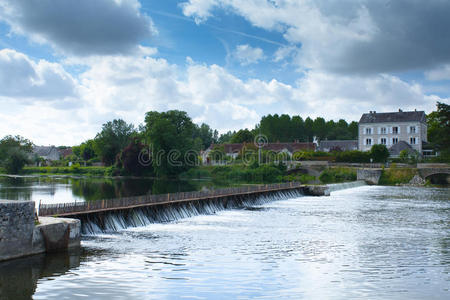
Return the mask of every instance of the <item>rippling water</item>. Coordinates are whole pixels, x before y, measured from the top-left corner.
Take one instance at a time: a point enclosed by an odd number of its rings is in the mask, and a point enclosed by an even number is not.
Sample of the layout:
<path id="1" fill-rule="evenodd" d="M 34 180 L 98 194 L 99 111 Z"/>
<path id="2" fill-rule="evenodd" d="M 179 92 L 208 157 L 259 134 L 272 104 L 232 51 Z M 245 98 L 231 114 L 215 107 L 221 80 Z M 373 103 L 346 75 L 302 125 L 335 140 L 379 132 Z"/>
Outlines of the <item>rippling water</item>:
<path id="1" fill-rule="evenodd" d="M 36 257 L 0 265 L 0 290 L 13 299 L 28 299 L 32 294 L 34 299 L 104 299 L 219 298 L 235 298 L 352 299 L 448 299 L 450 294 L 450 197 L 448 189 L 434 189 L 395 187 L 365 186 L 331 193 L 331 197 L 303 197 L 274 202 L 241 210 L 223 211 L 213 215 L 199 216 L 166 224 L 154 224 L 146 227 L 132 228 L 112 234 L 84 237 L 82 252 L 65 255 Z"/>

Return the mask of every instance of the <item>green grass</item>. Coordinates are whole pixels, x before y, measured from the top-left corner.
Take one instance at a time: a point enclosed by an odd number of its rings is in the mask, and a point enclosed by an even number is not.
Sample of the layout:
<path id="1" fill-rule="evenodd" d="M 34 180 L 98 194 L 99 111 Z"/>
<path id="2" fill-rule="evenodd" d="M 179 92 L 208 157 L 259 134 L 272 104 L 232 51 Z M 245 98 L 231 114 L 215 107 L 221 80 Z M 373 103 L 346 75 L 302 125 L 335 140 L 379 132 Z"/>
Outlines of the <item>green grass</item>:
<path id="1" fill-rule="evenodd" d="M 417 169 L 409 168 L 399 168 L 391 167 L 391 168 L 383 170 L 380 178 L 379 183 L 381 185 L 386 185 L 407 184 L 417 173 Z"/>
<path id="2" fill-rule="evenodd" d="M 105 176 L 107 168 L 103 167 L 81 167 L 76 165 L 69 167 L 25 167 L 22 172 L 24 174 L 37 174 L 44 175 L 48 174 L 57 175 L 73 175 L 96 176 Z"/>
<path id="3" fill-rule="evenodd" d="M 338 183 L 350 181 L 355 181 L 357 177 L 356 174 L 356 169 L 352 168 L 342 167 L 333 167 L 335 168 L 330 168 L 323 171 L 319 177 L 319 179 L 321 182 L 326 184 L 331 183 Z"/>

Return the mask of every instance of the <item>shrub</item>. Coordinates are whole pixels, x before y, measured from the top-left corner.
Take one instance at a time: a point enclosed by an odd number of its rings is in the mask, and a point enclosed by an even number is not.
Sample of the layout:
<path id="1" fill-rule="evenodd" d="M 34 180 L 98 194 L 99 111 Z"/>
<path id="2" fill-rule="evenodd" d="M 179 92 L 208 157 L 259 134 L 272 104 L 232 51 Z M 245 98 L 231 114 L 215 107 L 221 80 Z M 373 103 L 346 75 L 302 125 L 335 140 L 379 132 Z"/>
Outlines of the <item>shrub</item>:
<path id="1" fill-rule="evenodd" d="M 324 183 L 336 183 L 348 181 L 355 181 L 357 176 L 356 175 L 356 170 L 352 168 L 329 168 L 322 172 L 323 173 L 319 176 L 319 180 Z"/>

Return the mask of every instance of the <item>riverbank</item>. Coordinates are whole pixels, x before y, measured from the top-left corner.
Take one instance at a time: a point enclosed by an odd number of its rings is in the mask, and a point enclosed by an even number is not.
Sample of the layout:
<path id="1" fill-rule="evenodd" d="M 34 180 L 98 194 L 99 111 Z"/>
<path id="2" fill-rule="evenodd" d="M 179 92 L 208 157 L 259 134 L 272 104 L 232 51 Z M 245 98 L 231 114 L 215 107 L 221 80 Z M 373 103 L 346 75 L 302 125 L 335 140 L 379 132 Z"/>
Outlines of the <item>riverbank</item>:
<path id="1" fill-rule="evenodd" d="M 61 251 L 80 247 L 81 225 L 80 221 L 76 219 L 45 217 L 40 217 L 38 222 L 35 219 L 35 205 L 33 201 L 12 201 L 0 200 L 0 215 L 2 216 L 0 230 L 0 261 L 7 260 L 47 252 Z"/>

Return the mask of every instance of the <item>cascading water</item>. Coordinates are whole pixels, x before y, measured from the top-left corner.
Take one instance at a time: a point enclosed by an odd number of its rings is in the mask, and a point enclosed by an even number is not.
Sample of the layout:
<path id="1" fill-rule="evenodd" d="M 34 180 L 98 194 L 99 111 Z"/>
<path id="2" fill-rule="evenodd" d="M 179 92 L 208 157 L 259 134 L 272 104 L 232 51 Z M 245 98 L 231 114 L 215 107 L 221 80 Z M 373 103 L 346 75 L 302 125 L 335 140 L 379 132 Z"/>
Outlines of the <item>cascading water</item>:
<path id="1" fill-rule="evenodd" d="M 242 196 L 237 196 L 225 198 L 184 202 L 156 206 L 152 206 L 119 211 L 94 214 L 81 217 L 82 227 L 82 233 L 86 235 L 92 235 L 101 233 L 118 231 L 130 227 L 136 227 L 145 226 L 154 223 L 161 223 L 174 221 L 179 219 L 192 217 L 202 214 L 214 214 L 215 212 L 227 209 L 234 209 L 254 206 L 255 205 L 261 205 L 273 201 L 299 197 L 304 195 L 300 190 L 291 190 L 289 191 L 276 192 L 257 196 L 252 195 Z"/>

